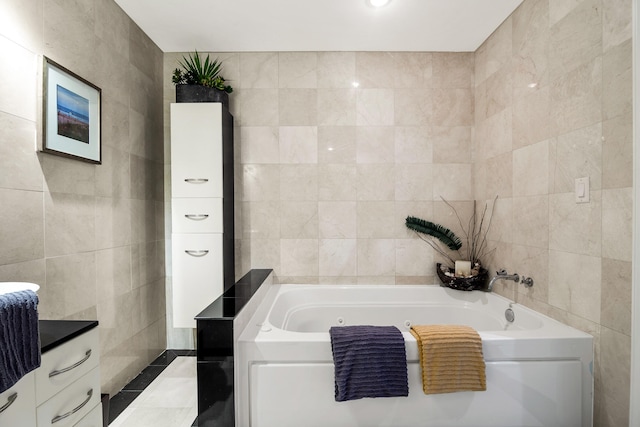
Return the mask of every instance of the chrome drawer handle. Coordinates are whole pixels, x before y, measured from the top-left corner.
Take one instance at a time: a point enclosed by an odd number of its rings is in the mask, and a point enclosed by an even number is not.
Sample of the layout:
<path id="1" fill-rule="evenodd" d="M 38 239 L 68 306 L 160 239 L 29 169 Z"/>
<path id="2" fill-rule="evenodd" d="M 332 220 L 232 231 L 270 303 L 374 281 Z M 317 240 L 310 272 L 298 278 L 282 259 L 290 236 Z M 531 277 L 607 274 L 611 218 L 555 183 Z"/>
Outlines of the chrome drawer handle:
<path id="1" fill-rule="evenodd" d="M 0 408 L 0 414 L 9 408 L 17 398 L 18 397 L 18 393 L 14 393 L 9 396 L 8 396 L 7 400 L 8 400 L 6 404 L 1 407 Z"/>
<path id="2" fill-rule="evenodd" d="M 81 360 L 70 366 L 69 367 L 58 370 L 53 370 L 55 371 L 50 372 L 49 377 L 50 378 L 64 373 L 76 368 L 85 362 L 90 358 L 92 351 L 90 348 L 85 354 L 85 357 Z"/>
<path id="3" fill-rule="evenodd" d="M 86 404 L 90 401 L 93 394 L 93 389 L 90 389 L 87 394 L 87 396 L 86 400 L 81 403 L 80 405 L 68 412 L 64 414 L 56 416 L 51 421 L 52 425 L 53 424 L 70 416 L 81 410 Z"/>
<path id="4" fill-rule="evenodd" d="M 202 184 L 208 182 L 209 180 L 205 178 L 188 178 L 183 180 L 186 181 L 184 182 L 195 184 Z"/>
<path id="5" fill-rule="evenodd" d="M 202 257 L 208 254 L 209 252 L 209 250 L 185 250 L 185 254 L 186 253 L 189 255 L 196 257 Z"/>
<path id="6" fill-rule="evenodd" d="M 197 221 L 200 221 L 208 218 L 210 216 L 207 214 L 185 214 L 185 216 L 188 220 L 189 219 Z"/>

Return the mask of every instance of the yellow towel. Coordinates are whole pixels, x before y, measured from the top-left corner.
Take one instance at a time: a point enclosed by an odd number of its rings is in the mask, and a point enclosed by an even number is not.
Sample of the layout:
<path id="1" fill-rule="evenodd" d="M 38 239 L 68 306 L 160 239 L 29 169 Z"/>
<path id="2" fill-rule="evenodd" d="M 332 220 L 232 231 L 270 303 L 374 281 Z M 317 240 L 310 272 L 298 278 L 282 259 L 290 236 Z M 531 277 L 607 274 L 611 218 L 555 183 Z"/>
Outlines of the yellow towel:
<path id="1" fill-rule="evenodd" d="M 411 332 L 418 342 L 422 374 L 423 388 L 425 394 L 448 393 L 462 391 L 486 391 L 486 378 L 481 339 L 478 333 L 471 327 L 455 325 L 419 325 L 411 327 Z"/>

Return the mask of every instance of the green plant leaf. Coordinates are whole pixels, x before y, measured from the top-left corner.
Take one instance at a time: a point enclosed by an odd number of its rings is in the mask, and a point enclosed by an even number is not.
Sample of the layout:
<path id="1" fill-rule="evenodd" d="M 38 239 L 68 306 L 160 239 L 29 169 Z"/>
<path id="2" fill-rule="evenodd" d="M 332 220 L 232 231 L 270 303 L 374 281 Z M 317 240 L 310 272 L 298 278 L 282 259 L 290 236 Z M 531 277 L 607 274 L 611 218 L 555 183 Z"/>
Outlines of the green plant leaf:
<path id="1" fill-rule="evenodd" d="M 413 216 L 408 216 L 405 221 L 406 227 L 420 233 L 431 236 L 437 239 L 452 250 L 459 250 L 462 246 L 462 242 L 452 231 L 445 227 Z"/>

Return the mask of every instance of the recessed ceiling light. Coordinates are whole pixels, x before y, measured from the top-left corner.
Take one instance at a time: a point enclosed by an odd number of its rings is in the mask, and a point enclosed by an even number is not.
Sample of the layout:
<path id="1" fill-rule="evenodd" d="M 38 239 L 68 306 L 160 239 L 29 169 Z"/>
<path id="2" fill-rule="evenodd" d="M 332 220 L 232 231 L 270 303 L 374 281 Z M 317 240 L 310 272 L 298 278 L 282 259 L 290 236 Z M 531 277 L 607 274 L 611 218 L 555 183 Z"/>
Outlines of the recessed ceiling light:
<path id="1" fill-rule="evenodd" d="M 368 5 L 375 8 L 380 8 L 385 6 L 389 4 L 391 0 L 366 0 L 367 5 Z"/>

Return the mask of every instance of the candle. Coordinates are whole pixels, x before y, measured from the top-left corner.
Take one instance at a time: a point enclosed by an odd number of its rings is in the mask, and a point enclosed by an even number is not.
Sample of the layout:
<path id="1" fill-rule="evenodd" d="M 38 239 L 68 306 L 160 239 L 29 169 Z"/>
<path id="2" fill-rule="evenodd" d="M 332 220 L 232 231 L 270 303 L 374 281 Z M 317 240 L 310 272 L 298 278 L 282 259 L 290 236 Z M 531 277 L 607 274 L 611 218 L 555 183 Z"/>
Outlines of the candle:
<path id="1" fill-rule="evenodd" d="M 457 260 L 459 261 L 455 261 L 455 276 L 458 277 L 467 277 L 471 275 L 471 262 L 469 261 Z"/>

